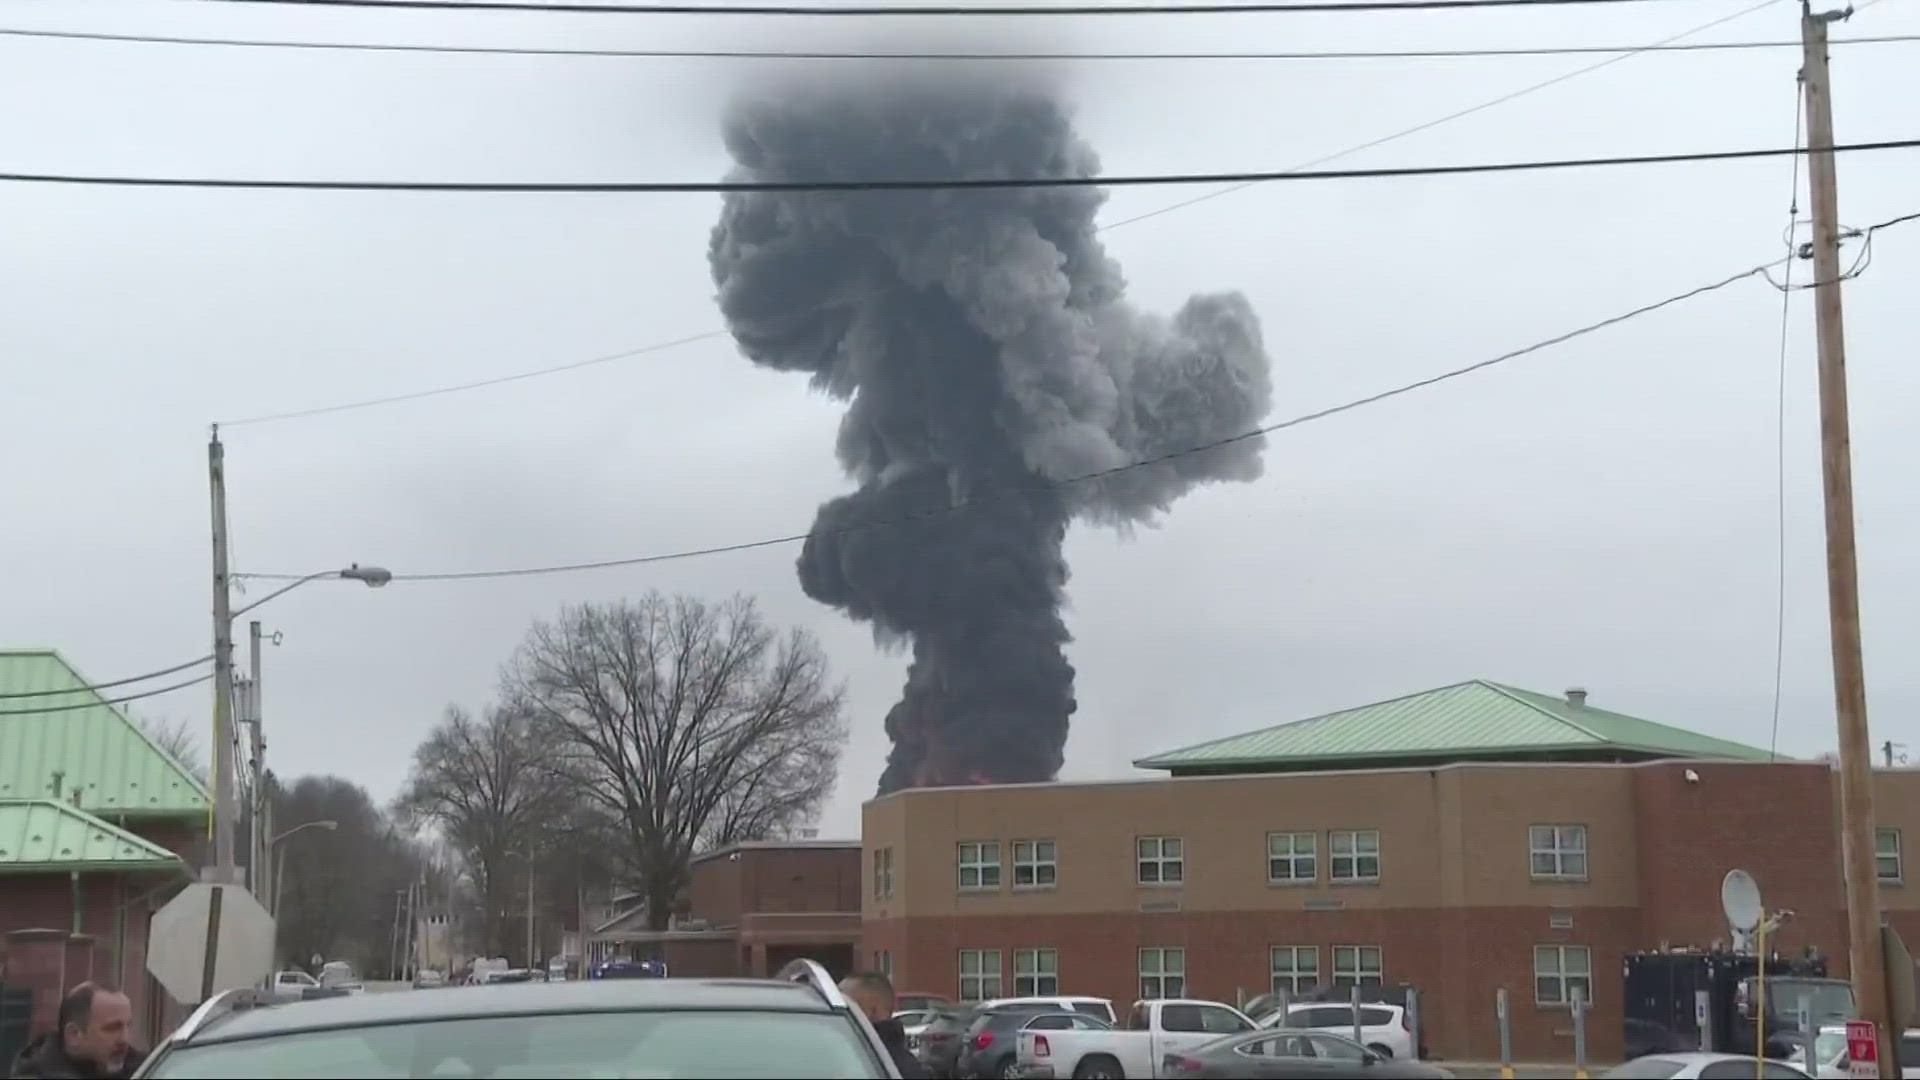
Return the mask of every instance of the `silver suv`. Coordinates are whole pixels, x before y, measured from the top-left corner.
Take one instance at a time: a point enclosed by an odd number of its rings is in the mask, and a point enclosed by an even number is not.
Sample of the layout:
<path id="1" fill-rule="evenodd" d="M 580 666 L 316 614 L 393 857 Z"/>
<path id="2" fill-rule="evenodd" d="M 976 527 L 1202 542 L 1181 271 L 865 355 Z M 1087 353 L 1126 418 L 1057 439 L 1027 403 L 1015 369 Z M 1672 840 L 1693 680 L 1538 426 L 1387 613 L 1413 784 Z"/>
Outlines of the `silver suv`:
<path id="1" fill-rule="evenodd" d="M 233 991 L 203 1005 L 151 1053 L 136 1076 L 155 1078 L 488 1078 L 494 1080 L 546 1080 L 557 1077 L 788 1078 L 792 1077 L 897 1078 L 899 1074 L 870 1024 L 817 963 L 801 960 L 789 965 L 777 980 L 735 979 L 601 980 L 359 995 L 283 1005 L 259 1002 L 253 991 Z"/>

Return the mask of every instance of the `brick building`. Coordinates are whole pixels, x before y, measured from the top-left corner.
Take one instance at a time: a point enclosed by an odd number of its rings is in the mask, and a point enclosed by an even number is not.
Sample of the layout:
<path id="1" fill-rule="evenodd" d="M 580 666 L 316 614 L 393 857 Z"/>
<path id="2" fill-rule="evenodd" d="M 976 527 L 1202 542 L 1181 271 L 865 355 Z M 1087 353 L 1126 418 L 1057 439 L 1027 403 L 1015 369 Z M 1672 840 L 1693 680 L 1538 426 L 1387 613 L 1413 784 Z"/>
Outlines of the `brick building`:
<path id="1" fill-rule="evenodd" d="M 0 1032 L 0 1045 L 49 1028 L 62 991 L 87 979 L 111 980 L 126 988 L 135 1005 L 136 1036 L 144 1043 L 183 1013 L 144 970 L 150 915 L 190 878 L 186 854 L 200 846 L 209 810 L 205 787 L 51 650 L 0 651 L 0 994 L 18 1003 L 26 1022 Z"/>
<path id="2" fill-rule="evenodd" d="M 1826 764 L 1770 760 L 1765 752 L 1591 707 L 1579 691 L 1561 699 L 1477 681 L 1150 758 L 1137 764 L 1177 774 L 1161 780 L 910 790 L 874 800 L 864 807 L 864 950 L 903 987 L 968 999 L 1035 992 L 1093 993 L 1123 1002 L 1160 993 L 1236 1001 L 1277 988 L 1410 984 L 1422 990 L 1427 1044 L 1442 1057 L 1485 1060 L 1497 1056 L 1496 990 L 1510 992 L 1515 1050 L 1522 1059 L 1569 1059 L 1573 1038 L 1567 999 L 1577 985 L 1592 1003 L 1588 1036 L 1597 1059 L 1620 1052 L 1622 954 L 1665 944 L 1708 944 L 1728 937 L 1718 898 L 1722 875 L 1739 866 L 1757 877 L 1769 906 L 1797 912 L 1778 940 L 1782 952 L 1815 945 L 1845 971 L 1846 942 L 1837 824 L 1837 776 Z M 1920 940 L 1920 900 L 1904 889 L 1904 841 L 1920 834 L 1920 771 L 1876 773 L 1884 907 L 1908 940 Z"/>
<path id="3" fill-rule="evenodd" d="M 693 861 L 685 915 L 676 915 L 667 931 L 648 931 L 643 907 L 610 921 L 589 939 L 597 955 L 661 956 L 673 976 L 766 976 L 799 956 L 819 960 L 838 976 L 852 968 L 861 934 L 861 846 L 855 841 L 798 840 L 742 843 L 704 854 Z"/>

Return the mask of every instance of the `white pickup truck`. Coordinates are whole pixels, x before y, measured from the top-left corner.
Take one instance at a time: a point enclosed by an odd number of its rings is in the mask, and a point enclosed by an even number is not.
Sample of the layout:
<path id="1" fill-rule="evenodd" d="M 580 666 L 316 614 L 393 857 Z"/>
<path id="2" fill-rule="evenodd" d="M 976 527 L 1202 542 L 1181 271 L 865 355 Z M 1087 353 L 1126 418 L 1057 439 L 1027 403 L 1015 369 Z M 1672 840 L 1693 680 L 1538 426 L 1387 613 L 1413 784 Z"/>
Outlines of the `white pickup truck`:
<path id="1" fill-rule="evenodd" d="M 1234 1007 L 1211 1001 L 1184 999 L 1161 999 L 1136 1002 L 1118 1029 L 1107 1031 L 1054 1030 L 1020 1032 L 1014 1069 L 1018 1076 L 1047 1080 L 1158 1080 L 1168 1076 L 1166 1057 L 1222 1037 L 1257 1027 L 1253 1021 Z"/>

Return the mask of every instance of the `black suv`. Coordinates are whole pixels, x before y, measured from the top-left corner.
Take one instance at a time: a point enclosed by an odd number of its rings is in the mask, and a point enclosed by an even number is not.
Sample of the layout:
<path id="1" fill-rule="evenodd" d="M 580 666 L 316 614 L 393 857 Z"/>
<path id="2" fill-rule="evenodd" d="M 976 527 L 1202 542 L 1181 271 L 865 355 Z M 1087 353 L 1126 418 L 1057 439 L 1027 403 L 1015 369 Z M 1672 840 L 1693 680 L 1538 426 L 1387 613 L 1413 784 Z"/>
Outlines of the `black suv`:
<path id="1" fill-rule="evenodd" d="M 869 1023 L 818 964 L 803 959 L 788 966 L 778 979 L 666 979 L 610 980 L 369 994 L 281 1005 L 257 1004 L 252 991 L 233 991 L 203 1005 L 151 1053 L 136 1076 L 155 1078 L 305 1078 L 444 1077 L 510 1080 L 605 1076 L 740 1078 L 832 1077 L 883 1080 L 900 1075 Z"/>

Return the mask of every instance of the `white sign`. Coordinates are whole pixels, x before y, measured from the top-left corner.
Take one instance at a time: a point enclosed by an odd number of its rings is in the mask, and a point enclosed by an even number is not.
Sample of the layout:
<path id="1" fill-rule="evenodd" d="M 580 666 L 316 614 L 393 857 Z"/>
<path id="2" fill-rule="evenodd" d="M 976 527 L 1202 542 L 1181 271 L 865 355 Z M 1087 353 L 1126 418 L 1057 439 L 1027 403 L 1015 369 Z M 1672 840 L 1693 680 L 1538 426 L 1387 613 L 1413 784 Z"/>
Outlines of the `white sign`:
<path id="1" fill-rule="evenodd" d="M 274 920 L 251 894 L 240 886 L 196 881 L 152 916 L 146 967 L 180 1004 L 196 1004 L 212 995 L 257 984 L 266 976 L 273 960 Z"/>

